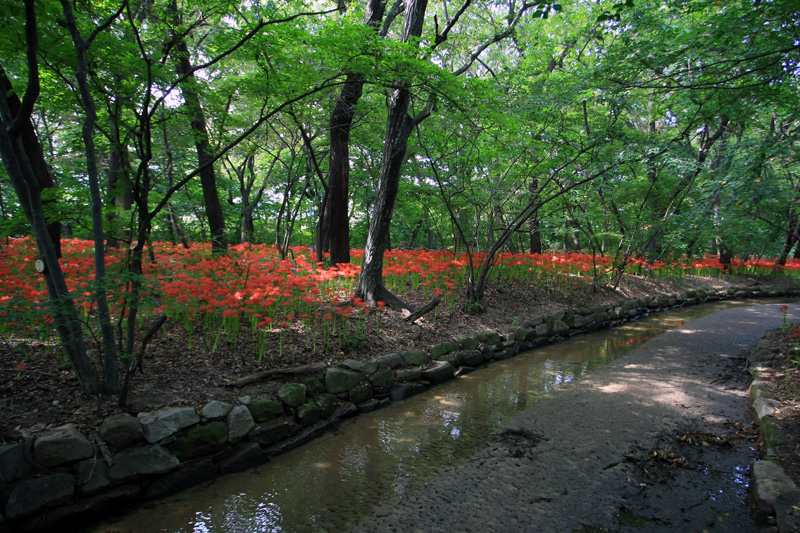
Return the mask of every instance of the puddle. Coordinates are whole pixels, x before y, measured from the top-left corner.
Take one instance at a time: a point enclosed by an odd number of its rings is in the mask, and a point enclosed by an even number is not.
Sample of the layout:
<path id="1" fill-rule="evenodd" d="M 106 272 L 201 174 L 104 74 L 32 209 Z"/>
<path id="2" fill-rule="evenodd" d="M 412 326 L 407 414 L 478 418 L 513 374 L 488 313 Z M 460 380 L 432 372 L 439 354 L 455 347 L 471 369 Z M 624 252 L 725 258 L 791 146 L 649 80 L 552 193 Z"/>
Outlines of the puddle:
<path id="1" fill-rule="evenodd" d="M 732 306 L 757 305 L 751 300 L 747 302 L 722 302 L 656 314 L 625 326 L 595 333 L 531 352 L 489 366 L 389 407 L 345 421 L 336 430 L 247 472 L 232 474 L 139 508 L 129 514 L 86 530 L 93 532 L 159 531 L 172 532 L 242 532 L 265 531 L 309 532 L 342 531 L 350 529 L 379 503 L 424 482 L 428 478 L 469 458 L 490 442 L 505 420 L 541 396 L 625 354 L 647 340 L 697 317 Z M 736 473 L 737 482 L 746 482 L 746 472 Z"/>

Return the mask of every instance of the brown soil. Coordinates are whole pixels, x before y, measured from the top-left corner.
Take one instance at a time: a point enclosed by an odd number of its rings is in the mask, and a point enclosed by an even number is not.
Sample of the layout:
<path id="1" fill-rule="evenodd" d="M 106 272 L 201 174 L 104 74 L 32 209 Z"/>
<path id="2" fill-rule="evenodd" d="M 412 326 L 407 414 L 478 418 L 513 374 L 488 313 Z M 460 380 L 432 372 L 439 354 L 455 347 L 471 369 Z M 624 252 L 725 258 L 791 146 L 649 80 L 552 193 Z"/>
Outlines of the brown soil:
<path id="1" fill-rule="evenodd" d="M 469 314 L 458 308 L 440 308 L 409 325 L 401 313 L 386 310 L 383 314 L 378 332 L 376 315 L 368 316 L 365 328 L 355 323 L 346 335 L 329 339 L 328 350 L 322 349 L 323 340 L 318 337 L 315 351 L 313 331 L 290 331 L 270 336 L 260 351 L 257 342 L 243 332 L 235 343 L 225 338 L 215 341 L 215 334 L 205 335 L 200 326 L 187 333 L 181 324 L 167 324 L 155 335 L 147 348 L 141 371 L 134 374 L 125 408 L 118 407 L 114 398 L 94 398 L 81 393 L 74 373 L 67 366 L 56 343 L 13 337 L 0 338 L 0 442 L 14 442 L 55 426 L 70 422 L 91 428 L 111 414 L 125 410 L 133 413 L 175 405 L 201 406 L 213 399 L 231 401 L 244 395 L 259 395 L 274 392 L 287 378 L 282 376 L 240 387 L 232 386 L 235 381 L 267 370 L 293 368 L 314 363 L 332 364 L 346 358 L 370 360 L 390 352 L 416 348 L 428 349 L 438 343 L 482 331 L 510 331 L 527 320 L 560 309 L 567 309 L 658 293 L 677 292 L 687 288 L 771 285 L 791 282 L 787 278 L 765 279 L 738 278 L 732 279 L 685 277 L 671 282 L 628 276 L 616 291 L 606 287 L 594 293 L 549 293 L 535 287 L 499 282 L 488 290 L 485 313 Z M 783 413 L 794 425 L 793 442 L 800 443 L 799 368 L 791 375 L 783 396 L 791 400 Z M 403 294 L 403 299 L 414 308 L 423 305 L 426 299 L 422 293 Z"/>

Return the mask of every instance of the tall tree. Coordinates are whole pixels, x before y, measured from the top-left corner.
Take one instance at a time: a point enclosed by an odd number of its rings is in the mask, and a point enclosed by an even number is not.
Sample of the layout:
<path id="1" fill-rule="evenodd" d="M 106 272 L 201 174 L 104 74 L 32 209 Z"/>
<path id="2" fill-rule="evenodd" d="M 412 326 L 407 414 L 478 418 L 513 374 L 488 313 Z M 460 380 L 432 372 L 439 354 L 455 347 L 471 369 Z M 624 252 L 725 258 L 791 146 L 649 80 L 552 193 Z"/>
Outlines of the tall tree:
<path id="1" fill-rule="evenodd" d="M 319 227 L 321 248 L 320 252 L 330 244 L 330 260 L 332 264 L 350 262 L 349 182 L 350 178 L 350 135 L 355 115 L 356 106 L 363 92 L 365 77 L 364 72 L 349 72 L 346 77 L 335 106 L 331 114 L 329 134 L 330 144 L 326 195 L 323 200 L 322 217 Z M 385 0 L 368 0 L 364 20 L 364 25 L 375 32 L 380 25 L 384 15 L 385 7 Z M 368 48 L 371 37 L 366 35 L 364 45 Z"/>
<path id="2" fill-rule="evenodd" d="M 182 28 L 182 21 L 176 0 L 172 0 L 171 7 L 174 14 L 176 27 L 173 34 L 177 59 L 177 72 L 181 79 L 180 85 L 182 94 L 189 116 L 195 144 L 205 207 L 205 212 L 209 225 L 212 242 L 212 249 L 219 252 L 224 252 L 227 248 L 224 216 L 219 196 L 213 156 L 206 124 L 206 117 L 201 104 L 200 93 L 194 70 L 192 66 L 187 40 L 186 29 Z"/>

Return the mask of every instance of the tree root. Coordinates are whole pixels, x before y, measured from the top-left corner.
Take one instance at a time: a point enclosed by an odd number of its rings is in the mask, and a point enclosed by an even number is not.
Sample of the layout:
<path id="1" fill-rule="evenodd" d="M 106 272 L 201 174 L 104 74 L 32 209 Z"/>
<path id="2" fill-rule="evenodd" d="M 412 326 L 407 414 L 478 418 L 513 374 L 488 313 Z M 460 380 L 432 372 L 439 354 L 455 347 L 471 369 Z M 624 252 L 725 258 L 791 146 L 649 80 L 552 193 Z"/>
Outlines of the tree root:
<path id="1" fill-rule="evenodd" d="M 407 317 L 405 319 L 406 322 L 413 323 L 418 319 L 438 306 L 441 301 L 438 297 L 419 308 Z"/>
<path id="2" fill-rule="evenodd" d="M 316 363 L 293 368 L 281 369 L 274 369 L 261 372 L 243 377 L 235 381 L 228 383 L 227 386 L 231 386 L 239 388 L 251 383 L 262 381 L 279 376 L 313 374 L 325 370 L 328 366 L 324 363 Z"/>

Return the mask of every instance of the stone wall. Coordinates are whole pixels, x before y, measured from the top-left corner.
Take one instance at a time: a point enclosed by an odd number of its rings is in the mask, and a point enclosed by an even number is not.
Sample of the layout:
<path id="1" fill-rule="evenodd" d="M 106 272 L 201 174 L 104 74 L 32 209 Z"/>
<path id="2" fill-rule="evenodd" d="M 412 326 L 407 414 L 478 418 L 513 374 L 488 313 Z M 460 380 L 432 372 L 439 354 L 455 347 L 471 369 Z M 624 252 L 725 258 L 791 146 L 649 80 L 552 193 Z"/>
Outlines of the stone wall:
<path id="1" fill-rule="evenodd" d="M 286 383 L 274 397 L 242 397 L 236 405 L 215 400 L 201 407 L 175 407 L 132 415 L 120 414 L 109 417 L 96 430 L 86 431 L 70 423 L 37 436 L 32 441 L 0 446 L 0 531 L 36 531 L 60 527 L 150 499 L 162 497 L 224 474 L 244 470 L 317 437 L 343 419 L 402 400 L 496 360 L 508 359 L 524 351 L 599 329 L 613 327 L 656 311 L 730 298 L 800 296 L 800 290 L 763 289 L 691 290 L 681 294 L 660 295 L 571 310 L 528 320 L 511 333 L 483 332 L 433 346 L 429 350 L 387 354 L 370 362 L 347 360 L 301 383 Z"/>

